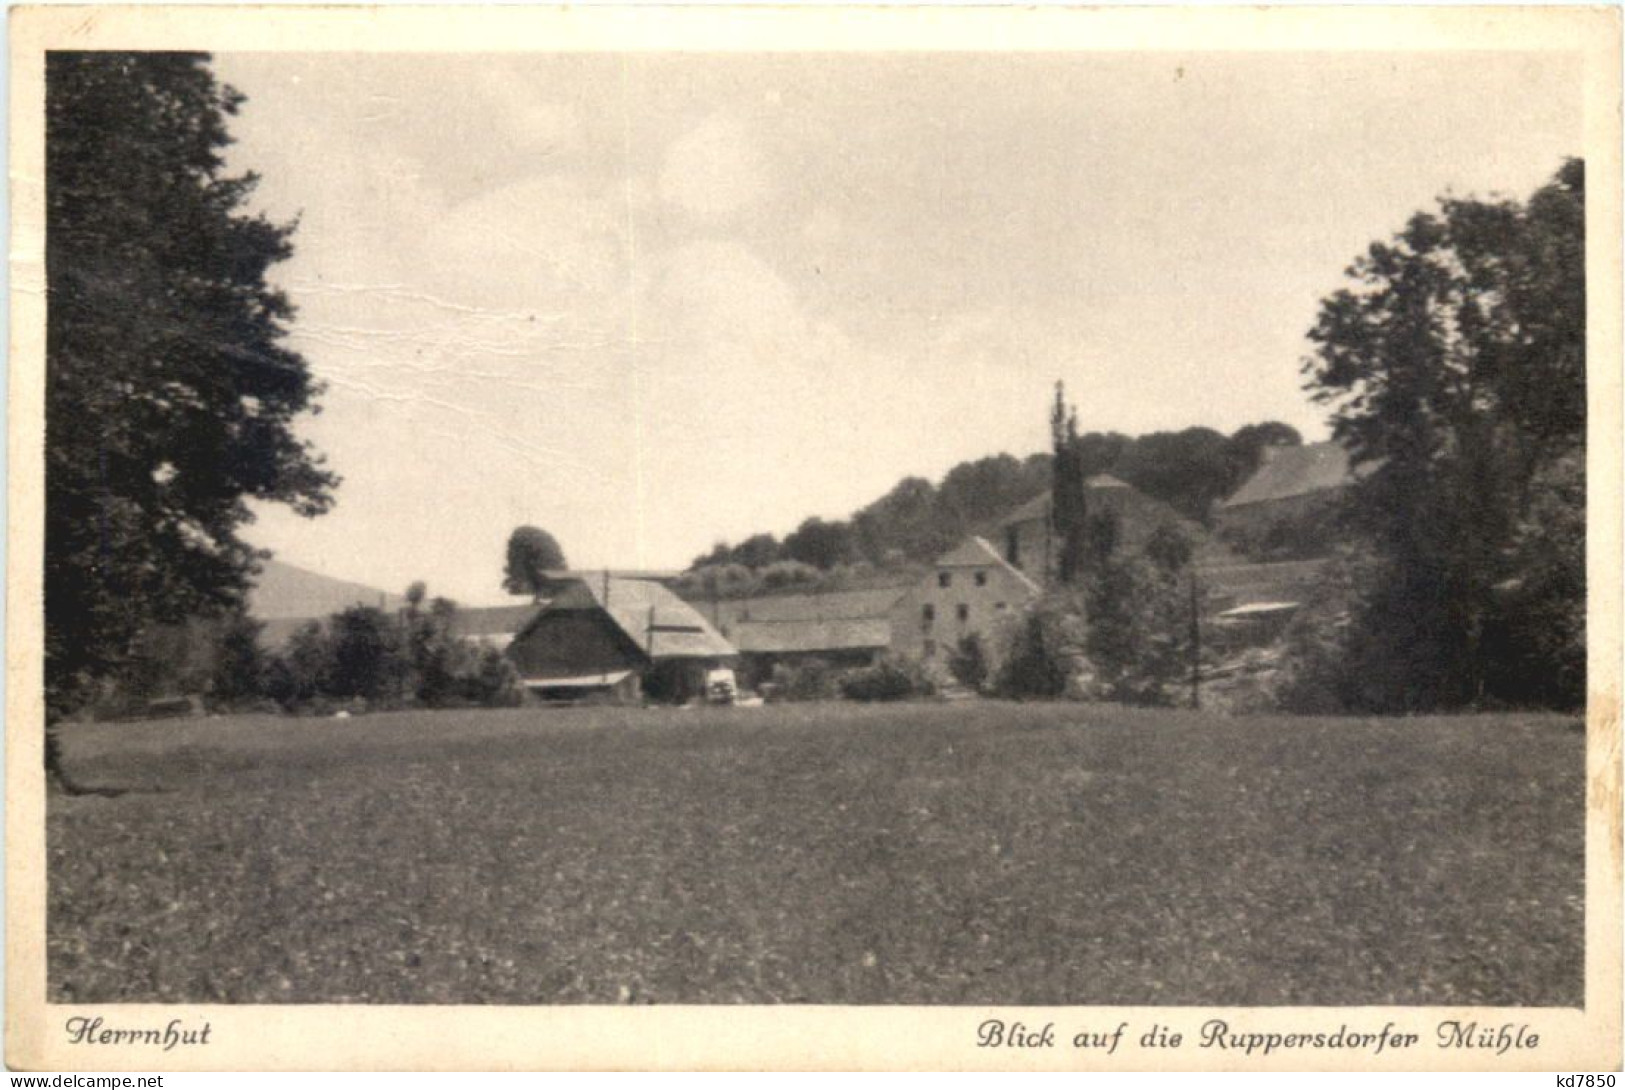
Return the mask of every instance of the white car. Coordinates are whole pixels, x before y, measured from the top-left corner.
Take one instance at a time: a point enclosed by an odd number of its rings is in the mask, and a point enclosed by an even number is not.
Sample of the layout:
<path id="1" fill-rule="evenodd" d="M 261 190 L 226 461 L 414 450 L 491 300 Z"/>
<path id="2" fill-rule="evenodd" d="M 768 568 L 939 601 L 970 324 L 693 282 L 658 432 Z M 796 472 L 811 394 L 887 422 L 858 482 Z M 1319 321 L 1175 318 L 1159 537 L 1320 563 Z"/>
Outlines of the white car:
<path id="1" fill-rule="evenodd" d="M 733 704 L 738 697 L 738 688 L 734 670 L 726 668 L 719 668 L 707 671 L 705 682 L 706 702 L 717 704 Z"/>

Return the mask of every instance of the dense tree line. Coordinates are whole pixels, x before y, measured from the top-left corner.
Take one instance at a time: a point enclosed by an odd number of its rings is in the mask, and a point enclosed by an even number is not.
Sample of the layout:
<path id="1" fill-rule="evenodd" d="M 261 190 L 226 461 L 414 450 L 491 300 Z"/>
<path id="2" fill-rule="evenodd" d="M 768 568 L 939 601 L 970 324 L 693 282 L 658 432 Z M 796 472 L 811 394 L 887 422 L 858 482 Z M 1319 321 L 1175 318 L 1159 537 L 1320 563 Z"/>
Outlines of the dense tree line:
<path id="1" fill-rule="evenodd" d="M 367 606 L 355 606 L 330 616 L 325 622 L 310 621 L 295 633 L 284 648 L 265 656 L 260 669 L 248 675 L 259 679 L 259 691 L 285 711 L 322 712 L 344 708 L 507 706 L 519 704 L 523 692 L 514 667 L 500 650 L 468 643 L 456 634 L 457 605 L 444 597 L 426 601 L 421 583 L 408 590 L 406 607 L 395 614 Z"/>
<path id="2" fill-rule="evenodd" d="M 125 667 L 81 712 L 98 717 L 133 717 L 173 708 L 222 712 L 253 710 L 308 714 L 340 710 L 407 707 L 502 706 L 517 703 L 522 692 L 514 667 L 499 650 L 470 643 L 457 634 L 458 605 L 445 598 L 429 598 L 421 581 L 407 590 L 405 607 L 393 612 L 359 604 L 302 625 L 280 648 L 264 646 L 264 623 L 242 614 L 191 618 L 179 624 L 148 627 L 136 643 Z"/>
<path id="3" fill-rule="evenodd" d="M 824 572 L 857 565 L 885 570 L 929 563 L 969 534 L 988 532 L 1000 518 L 1052 486 L 1054 451 L 1018 458 L 1005 453 L 959 463 L 937 483 L 910 476 L 845 520 L 807 519 L 782 541 L 768 533 L 753 534 L 736 545 L 721 543 L 692 562 L 693 569 L 735 566 L 757 572 L 788 561 Z M 1265 446 L 1301 444 L 1297 431 L 1277 421 L 1245 426 L 1228 437 L 1208 427 L 1153 433 L 1136 438 L 1112 432 L 1073 433 L 1067 450 L 1085 479 L 1107 472 L 1197 521 L 1207 521 L 1215 502 L 1234 491 L 1259 466 Z M 737 573 L 723 580 L 741 584 L 745 579 Z"/>

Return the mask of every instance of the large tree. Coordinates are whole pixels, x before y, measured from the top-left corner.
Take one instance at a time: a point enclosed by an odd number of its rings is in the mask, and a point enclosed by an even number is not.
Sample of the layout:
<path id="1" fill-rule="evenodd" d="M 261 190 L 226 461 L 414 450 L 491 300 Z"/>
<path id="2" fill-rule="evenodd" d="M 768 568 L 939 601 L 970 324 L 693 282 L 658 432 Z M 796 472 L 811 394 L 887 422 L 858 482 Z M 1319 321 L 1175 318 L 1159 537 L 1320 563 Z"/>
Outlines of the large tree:
<path id="1" fill-rule="evenodd" d="M 515 528 L 507 543 L 503 587 L 510 594 L 528 594 L 535 598 L 543 597 L 549 590 L 548 572 L 564 569 L 567 565 L 560 545 L 550 533 L 536 526 L 526 525 Z"/>
<path id="2" fill-rule="evenodd" d="M 46 691 L 51 719 L 69 711 L 124 666 L 142 633 L 156 625 L 239 609 L 260 555 L 238 533 L 252 517 L 248 499 L 286 503 L 308 517 L 327 510 L 337 480 L 292 426 L 321 392 L 304 359 L 284 345 L 294 308 L 267 280 L 268 269 L 290 256 L 293 227 L 246 210 L 257 177 L 226 173 L 227 121 L 246 100 L 213 78 L 206 54 L 52 52 L 47 59 Z"/>
<path id="3" fill-rule="evenodd" d="M 1378 575 L 1357 606 L 1347 653 L 1336 660 L 1349 671 L 1356 702 L 1384 709 L 1411 710 L 1475 702 L 1489 696 L 1526 700 L 1531 691 L 1496 692 L 1497 679 L 1541 674 L 1542 646 L 1516 634 L 1552 629 L 1528 618 L 1568 617 L 1567 664 L 1548 664 L 1574 678 L 1572 643 L 1583 640 L 1583 551 L 1537 545 L 1554 527 L 1583 525 L 1583 463 L 1585 404 L 1584 170 L 1572 160 L 1527 202 L 1444 198 L 1437 212 L 1417 213 L 1392 241 L 1375 243 L 1348 270 L 1353 284 L 1326 299 L 1310 336 L 1318 348 L 1304 369 L 1315 397 L 1332 405 L 1335 436 L 1374 471 L 1353 493 L 1351 515 L 1372 546 Z M 1535 555 L 1573 570 L 1532 572 L 1527 560 Z M 1570 517 L 1555 517 L 1552 505 L 1564 506 Z M 1578 679 L 1565 699 L 1582 696 Z"/>

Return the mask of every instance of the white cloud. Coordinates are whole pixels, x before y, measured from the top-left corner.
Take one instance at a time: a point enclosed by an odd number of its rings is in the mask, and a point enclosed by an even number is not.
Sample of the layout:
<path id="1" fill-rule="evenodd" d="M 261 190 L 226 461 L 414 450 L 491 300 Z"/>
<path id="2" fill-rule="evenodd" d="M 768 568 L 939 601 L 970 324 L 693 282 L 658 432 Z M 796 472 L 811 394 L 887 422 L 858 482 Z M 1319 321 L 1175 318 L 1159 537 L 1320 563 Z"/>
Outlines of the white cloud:
<path id="1" fill-rule="evenodd" d="M 766 163 L 755 148 L 747 125 L 719 113 L 675 140 L 668 149 L 657 187 L 662 198 L 705 223 L 720 223 L 766 200 L 773 185 Z"/>

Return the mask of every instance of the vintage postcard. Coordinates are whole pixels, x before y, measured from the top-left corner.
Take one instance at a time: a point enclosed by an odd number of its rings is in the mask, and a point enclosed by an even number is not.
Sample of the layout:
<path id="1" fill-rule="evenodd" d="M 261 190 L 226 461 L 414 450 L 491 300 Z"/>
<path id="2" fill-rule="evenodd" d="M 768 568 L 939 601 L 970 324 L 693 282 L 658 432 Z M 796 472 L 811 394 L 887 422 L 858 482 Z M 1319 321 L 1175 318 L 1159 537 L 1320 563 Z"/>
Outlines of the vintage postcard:
<path id="1" fill-rule="evenodd" d="M 5 1061 L 21 1070 L 498 1069 L 1618 1070 L 1621 1064 L 1620 595 L 1620 12 L 1601 8 L 82 7 L 12 11 Z"/>

